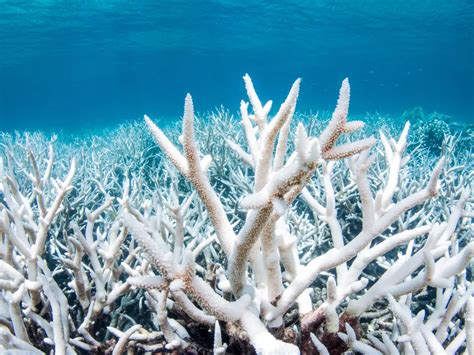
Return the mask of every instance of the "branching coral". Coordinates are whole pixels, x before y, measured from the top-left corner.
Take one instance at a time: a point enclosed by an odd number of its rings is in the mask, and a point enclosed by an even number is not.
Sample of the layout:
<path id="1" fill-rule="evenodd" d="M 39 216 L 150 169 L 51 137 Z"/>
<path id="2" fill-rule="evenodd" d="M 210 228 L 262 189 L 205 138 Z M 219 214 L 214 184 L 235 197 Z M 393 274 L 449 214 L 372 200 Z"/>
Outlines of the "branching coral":
<path id="1" fill-rule="evenodd" d="M 124 154 L 105 155 L 93 147 L 71 152 L 79 158 L 68 167 L 63 155 L 57 168 L 52 141 L 44 162 L 33 150 L 30 137 L 20 146 L 4 141 L 4 156 L 0 162 L 0 274 L 1 348 L 44 352 L 52 348 L 59 354 L 80 350 L 124 352 L 126 348 L 148 352 L 180 349 L 199 350 L 196 332 L 203 328 L 215 353 L 253 350 L 259 353 L 340 353 L 350 348 L 361 353 L 452 353 L 473 347 L 472 309 L 474 288 L 467 278 L 473 254 L 471 182 L 473 173 L 457 174 L 467 164 L 447 149 L 429 173 L 409 178 L 411 160 L 419 159 L 415 148 L 406 155 L 410 126 L 407 122 L 397 141 L 380 132 L 381 148 L 373 137 L 363 139 L 358 131 L 365 125 L 360 121 L 348 121 L 350 89 L 347 78 L 342 83 L 336 107 L 326 127 L 313 137 L 314 122 L 293 124 L 300 82 L 298 78 L 274 117 L 270 119 L 272 101 L 262 104 L 248 74 L 243 77 L 249 100 L 240 104 L 243 131 L 222 129 L 219 135 L 208 134 L 196 120 L 191 95 L 186 96 L 181 137 L 166 134 L 145 115 L 146 125 L 170 164 L 145 143 L 136 149 L 127 137 L 119 136 Z M 65 176 L 62 181 L 51 177 L 55 174 Z M 455 144 L 447 136 L 446 147 Z M 219 115 L 217 124 L 227 124 Z"/>

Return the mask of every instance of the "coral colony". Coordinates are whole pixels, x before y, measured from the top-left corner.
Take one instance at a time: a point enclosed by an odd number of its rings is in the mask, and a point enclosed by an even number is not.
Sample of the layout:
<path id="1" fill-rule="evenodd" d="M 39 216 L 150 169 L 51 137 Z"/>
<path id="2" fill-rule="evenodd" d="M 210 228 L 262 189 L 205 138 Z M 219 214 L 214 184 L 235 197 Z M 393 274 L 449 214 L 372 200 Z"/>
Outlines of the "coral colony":
<path id="1" fill-rule="evenodd" d="M 367 354 L 474 354 L 474 285 L 470 280 L 474 250 L 470 186 L 473 175 L 471 158 L 453 153 L 457 137 L 445 135 L 440 157 L 434 157 L 408 142 L 410 126 L 407 122 L 397 140 L 377 131 L 374 137 L 362 138 L 363 121 L 348 121 L 350 89 L 348 80 L 343 80 L 334 114 L 323 130 L 314 118 L 293 124 L 301 80 L 296 80 L 276 115 L 269 119 L 272 101 L 262 104 L 248 75 L 243 76 L 249 100 L 239 105 L 243 130 L 236 128 L 223 110 L 210 116 L 207 125 L 195 117 L 191 95 L 186 95 L 181 136 L 174 130 L 166 134 L 145 115 L 146 126 L 159 147 L 150 143 L 148 133 L 139 124 L 119 131 L 113 138 L 93 138 L 86 144 L 64 144 L 39 134 L 1 136 L 0 185 L 0 347 L 3 353 L 111 353 L 178 353 L 339 354 L 348 351 Z"/>

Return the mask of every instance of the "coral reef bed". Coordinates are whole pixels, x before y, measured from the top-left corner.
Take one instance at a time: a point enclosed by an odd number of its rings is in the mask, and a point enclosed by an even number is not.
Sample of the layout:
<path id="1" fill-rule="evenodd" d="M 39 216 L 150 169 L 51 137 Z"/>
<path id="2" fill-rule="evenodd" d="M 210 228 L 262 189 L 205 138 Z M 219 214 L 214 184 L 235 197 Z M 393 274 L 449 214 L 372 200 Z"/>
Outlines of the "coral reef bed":
<path id="1" fill-rule="evenodd" d="M 251 108 L 243 100 L 238 120 L 223 109 L 196 119 L 190 95 L 186 97 L 182 131 L 174 127 L 162 132 L 148 116 L 143 123 L 131 123 L 107 134 L 68 141 L 39 134 L 0 134 L 0 349 L 5 352 L 19 350 L 34 353 L 177 353 L 339 354 L 348 351 L 370 354 L 472 353 L 474 344 L 474 287 L 472 283 L 473 185 L 472 130 L 454 128 L 436 121 L 431 129 L 419 109 L 405 115 L 416 118 L 410 133 L 410 124 L 401 125 L 374 115 L 359 121 L 348 121 L 349 82 L 343 81 L 336 108 L 330 119 L 294 114 L 300 85 L 297 79 L 275 116 L 270 119 L 271 101 L 262 105 L 247 74 L 244 78 Z"/>

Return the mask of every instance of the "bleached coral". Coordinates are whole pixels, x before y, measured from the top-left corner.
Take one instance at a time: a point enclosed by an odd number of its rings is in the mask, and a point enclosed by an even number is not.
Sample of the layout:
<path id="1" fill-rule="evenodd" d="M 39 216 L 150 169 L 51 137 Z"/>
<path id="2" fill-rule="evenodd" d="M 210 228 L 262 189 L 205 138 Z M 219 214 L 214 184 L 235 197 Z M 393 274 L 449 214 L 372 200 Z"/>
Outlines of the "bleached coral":
<path id="1" fill-rule="evenodd" d="M 243 131 L 236 130 L 232 121 L 223 119 L 224 111 L 214 117 L 216 134 L 196 121 L 191 95 L 186 96 L 181 137 L 166 134 L 146 116 L 144 121 L 164 156 L 142 138 L 130 139 L 129 134 L 144 135 L 140 129 L 122 129 L 116 137 L 119 147 L 99 149 L 100 139 L 80 149 L 68 149 L 55 161 L 53 137 L 47 150 L 33 151 L 41 146 L 36 135 L 14 141 L 3 135 L 3 157 L 0 163 L 0 276 L 1 346 L 6 349 L 54 351 L 59 354 L 81 350 L 122 352 L 126 349 L 155 351 L 198 348 L 199 339 L 193 338 L 193 326 L 187 329 L 182 320 L 207 327 L 214 352 L 246 351 L 245 342 L 249 342 L 258 353 L 339 353 L 349 348 L 364 353 L 454 353 L 462 349 L 472 349 L 472 319 L 473 287 L 469 278 L 474 247 L 472 236 L 471 164 L 451 151 L 456 140 L 446 136 L 444 155 L 427 174 L 410 177 L 411 161 L 427 158 L 408 145 L 410 124 L 406 124 L 397 141 L 380 132 L 381 148 L 373 137 L 363 138 L 358 131 L 365 125 L 360 121 L 348 121 L 350 89 L 348 79 L 343 81 L 334 113 L 324 129 L 315 135 L 315 122 L 293 123 L 300 83 L 297 79 L 275 116 L 270 119 L 272 101 L 262 104 L 248 75 L 243 76 L 250 104 L 242 101 L 240 107 Z M 428 311 L 411 314 L 422 305 Z M 222 332 L 228 335 L 228 343 L 223 345 Z"/>

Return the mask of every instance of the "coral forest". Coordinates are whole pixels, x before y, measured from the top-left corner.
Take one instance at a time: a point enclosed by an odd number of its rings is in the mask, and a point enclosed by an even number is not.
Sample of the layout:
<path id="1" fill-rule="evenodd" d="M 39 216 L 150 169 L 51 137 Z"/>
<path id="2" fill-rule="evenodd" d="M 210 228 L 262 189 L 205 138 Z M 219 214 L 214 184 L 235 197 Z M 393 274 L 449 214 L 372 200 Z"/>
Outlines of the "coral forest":
<path id="1" fill-rule="evenodd" d="M 238 120 L 223 108 L 202 117 L 195 113 L 191 95 L 186 95 L 181 127 L 158 128 L 158 119 L 145 116 L 144 123 L 129 124 L 104 135 L 63 142 L 61 138 L 40 133 L 0 135 L 0 348 L 2 353 L 107 354 L 137 353 L 290 354 L 340 354 L 347 352 L 366 354 L 474 354 L 474 285 L 472 281 L 473 234 L 472 161 L 473 133 L 468 128 L 458 131 L 438 120 L 435 126 L 407 122 L 402 126 L 381 124 L 373 114 L 363 121 L 349 119 L 350 86 L 347 78 L 342 82 L 335 110 L 328 119 L 320 115 L 299 115 L 296 109 L 301 80 L 295 81 L 281 107 L 260 100 L 249 76 L 243 76 L 248 99 L 241 101 Z M 406 113 L 408 121 L 416 114 Z"/>

